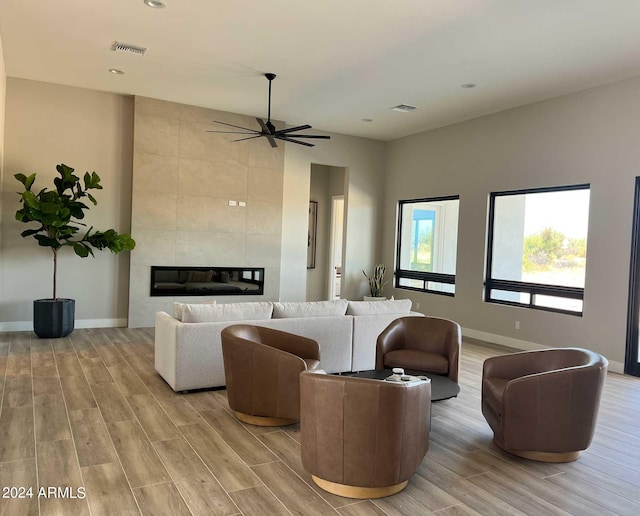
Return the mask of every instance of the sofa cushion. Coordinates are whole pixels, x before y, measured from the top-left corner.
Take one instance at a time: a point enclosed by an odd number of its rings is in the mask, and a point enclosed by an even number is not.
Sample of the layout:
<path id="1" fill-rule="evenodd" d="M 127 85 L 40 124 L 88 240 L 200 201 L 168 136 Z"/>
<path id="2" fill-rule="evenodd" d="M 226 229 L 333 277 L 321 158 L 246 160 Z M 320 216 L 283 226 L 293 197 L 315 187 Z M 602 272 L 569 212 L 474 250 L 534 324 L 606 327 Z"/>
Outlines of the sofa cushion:
<path id="1" fill-rule="evenodd" d="M 348 302 L 345 300 L 333 300 L 329 301 L 309 302 L 288 302 L 284 303 L 278 302 L 273 303 L 273 319 L 301 317 L 311 317 L 328 316 L 345 315 Z"/>
<path id="2" fill-rule="evenodd" d="M 184 309 L 183 322 L 188 323 L 222 322 L 227 321 L 259 320 L 270 319 L 272 314 L 273 306 L 271 302 L 248 302 L 244 303 L 234 303 L 210 305 L 205 304 L 195 305 L 187 305 Z"/>
<path id="3" fill-rule="evenodd" d="M 178 321 L 183 321 L 184 311 L 186 306 L 194 305 L 196 303 L 186 303 L 174 302 L 173 307 L 174 305 L 174 316 Z M 198 305 L 202 304 L 215 305 L 217 301 L 213 301 L 204 303 L 199 303 Z"/>
<path id="4" fill-rule="evenodd" d="M 347 315 L 361 316 L 364 315 L 389 314 L 409 314 L 413 302 L 409 299 L 402 299 L 400 300 L 370 301 L 348 301 Z"/>

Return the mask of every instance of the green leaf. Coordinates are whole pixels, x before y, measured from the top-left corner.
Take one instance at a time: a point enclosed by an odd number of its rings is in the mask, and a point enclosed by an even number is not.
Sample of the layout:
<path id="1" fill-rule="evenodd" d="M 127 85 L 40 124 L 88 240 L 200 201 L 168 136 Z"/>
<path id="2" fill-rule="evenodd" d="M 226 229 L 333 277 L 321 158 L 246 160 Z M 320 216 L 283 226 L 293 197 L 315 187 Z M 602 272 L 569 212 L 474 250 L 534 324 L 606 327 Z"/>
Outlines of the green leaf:
<path id="1" fill-rule="evenodd" d="M 41 202 L 40 204 L 40 208 L 44 215 L 45 214 L 54 214 L 58 213 L 59 205 L 55 203 L 47 202 Z"/>
<path id="2" fill-rule="evenodd" d="M 86 258 L 89 254 L 89 249 L 83 245 L 75 242 L 72 244 L 75 254 L 83 258 Z"/>
<path id="3" fill-rule="evenodd" d="M 97 205 L 97 202 L 95 198 L 91 194 L 87 193 L 87 196 L 93 204 L 93 205 Z"/>
<path id="4" fill-rule="evenodd" d="M 35 194 L 32 194 L 34 193 L 30 191 L 27 191 L 23 192 L 22 197 L 26 204 L 31 208 L 35 208 L 35 209 L 39 208 L 39 201 Z"/>
<path id="5" fill-rule="evenodd" d="M 30 190 L 36 178 L 36 174 L 34 173 L 27 177 L 25 184 L 25 188 L 28 190 Z"/>
<path id="6" fill-rule="evenodd" d="M 50 247 L 56 249 L 60 247 L 61 245 L 57 240 L 44 235 L 34 235 L 40 246 L 46 247 Z"/>
<path id="7" fill-rule="evenodd" d="M 22 232 L 20 236 L 25 237 L 37 234 L 38 233 L 44 229 L 44 227 L 40 227 L 39 229 L 29 229 Z"/>
<path id="8" fill-rule="evenodd" d="M 36 178 L 36 174 L 35 173 L 28 176 L 25 175 L 21 173 L 19 173 L 14 175 L 15 178 L 23 184 L 26 190 L 30 190 Z"/>

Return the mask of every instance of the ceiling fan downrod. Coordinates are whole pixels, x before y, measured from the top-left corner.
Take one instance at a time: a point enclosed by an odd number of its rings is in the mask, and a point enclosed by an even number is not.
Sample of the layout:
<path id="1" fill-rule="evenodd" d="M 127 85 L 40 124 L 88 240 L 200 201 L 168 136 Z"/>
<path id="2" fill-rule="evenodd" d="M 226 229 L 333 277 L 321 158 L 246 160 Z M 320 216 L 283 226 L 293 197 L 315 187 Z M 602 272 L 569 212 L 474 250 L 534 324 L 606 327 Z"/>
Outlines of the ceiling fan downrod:
<path id="1" fill-rule="evenodd" d="M 265 77 L 269 80 L 268 101 L 268 119 L 266 125 L 273 134 L 275 131 L 275 125 L 274 127 L 270 120 L 271 106 L 271 91 L 272 81 L 277 77 L 276 74 L 270 73 L 265 73 Z"/>

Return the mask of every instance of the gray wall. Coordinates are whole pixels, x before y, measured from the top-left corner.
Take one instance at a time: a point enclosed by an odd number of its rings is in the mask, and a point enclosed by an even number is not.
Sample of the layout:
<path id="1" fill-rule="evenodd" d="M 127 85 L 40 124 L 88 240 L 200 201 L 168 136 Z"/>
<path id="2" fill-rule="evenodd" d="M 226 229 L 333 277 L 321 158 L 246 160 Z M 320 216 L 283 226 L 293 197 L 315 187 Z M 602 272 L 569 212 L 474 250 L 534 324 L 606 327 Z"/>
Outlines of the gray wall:
<path id="1" fill-rule="evenodd" d="M 2 208 L 3 204 L 3 185 L 4 175 L 3 170 L 4 142 L 5 120 L 6 88 L 6 76 L 4 58 L 1 38 L 0 41 L 0 250 L 2 249 L 3 229 L 2 224 L 3 212 Z M 4 295 L 2 291 L 4 270 L 0 261 L 0 307 L 2 304 Z M 2 323 L 0 323 L 1 328 Z"/>
<path id="2" fill-rule="evenodd" d="M 89 210 L 85 223 L 98 229 L 113 228 L 120 232 L 129 232 L 130 226 L 133 105 L 132 98 L 120 95 L 20 79 L 7 78 L 4 153 L 4 172 L 2 182 L 2 215 L 0 257 L 0 329 L 31 329 L 33 299 L 52 297 L 52 252 L 39 246 L 32 238 L 24 239 L 19 235 L 27 226 L 14 220 L 14 215 L 19 206 L 17 191 L 20 186 L 13 176 L 17 172 L 38 174 L 34 188 L 52 187 L 56 164 L 65 163 L 80 173 L 96 171 L 102 179 L 103 190 L 96 193 L 98 205 Z M 96 252 L 96 258 L 79 259 L 70 248 L 64 248 L 58 257 L 58 296 L 76 299 L 76 326 L 126 326 L 128 298 L 129 252 L 113 255 L 108 252 Z"/>
<path id="3" fill-rule="evenodd" d="M 251 117 L 140 97 L 135 98 L 134 159 L 132 217 L 132 235 L 138 243 L 131 260 L 129 327 L 153 326 L 155 313 L 160 310 L 172 312 L 172 301 L 201 302 L 212 299 L 222 302 L 277 300 L 279 296 L 282 229 L 282 196 L 284 143 L 273 149 L 262 139 L 232 143 L 233 135 L 208 133 L 207 130 L 224 130 L 224 126 L 217 126 L 210 121 L 215 120 L 252 128 L 256 122 Z M 149 297 L 151 265 L 265 267 L 265 290 L 262 296 Z M 246 202 L 246 207 L 229 206 L 229 201 Z"/>
<path id="4" fill-rule="evenodd" d="M 369 270 L 379 261 L 382 241 L 379 229 L 382 222 L 382 212 L 381 208 L 383 196 L 385 143 L 367 139 L 314 131 L 316 133 L 332 135 L 329 142 L 320 142 L 316 147 L 308 148 L 297 145 L 289 145 L 286 150 L 285 161 L 283 219 L 282 266 L 280 297 L 284 302 L 306 299 L 306 243 L 311 167 L 313 163 L 345 168 L 345 226 L 341 297 L 347 299 L 361 299 L 366 292 L 366 280 L 361 273 L 362 269 Z"/>
<path id="5" fill-rule="evenodd" d="M 394 263 L 396 202 L 400 199 L 460 194 L 460 210 L 456 298 L 394 290 L 395 297 L 411 297 L 423 313 L 455 319 L 468 330 L 467 335 L 521 347 L 536 345 L 555 346 L 583 346 L 602 353 L 615 362 L 614 367 L 619 369 L 624 359 L 630 247 L 634 181 L 640 170 L 640 147 L 637 142 L 640 131 L 640 77 L 534 104 L 397 140 L 388 144 L 385 207 L 383 256 L 386 263 Z M 580 317 L 486 303 L 482 301 L 484 271 L 488 194 L 494 191 L 580 183 L 591 183 L 591 196 L 584 315 Z M 515 321 L 520 321 L 520 330 L 515 330 Z"/>

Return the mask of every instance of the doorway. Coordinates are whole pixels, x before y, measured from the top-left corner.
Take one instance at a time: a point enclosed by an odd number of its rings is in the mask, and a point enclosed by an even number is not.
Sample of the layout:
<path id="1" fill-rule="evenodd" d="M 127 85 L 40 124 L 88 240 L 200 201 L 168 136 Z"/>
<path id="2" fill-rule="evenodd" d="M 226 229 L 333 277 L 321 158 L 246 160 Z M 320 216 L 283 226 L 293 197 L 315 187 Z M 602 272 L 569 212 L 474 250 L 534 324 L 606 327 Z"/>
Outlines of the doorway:
<path id="1" fill-rule="evenodd" d="M 629 296 L 627 326 L 627 336 L 624 373 L 636 376 L 640 376 L 640 349 L 639 345 L 640 313 L 640 177 L 636 177 L 632 229 L 631 259 L 629 281 Z"/>
<path id="2" fill-rule="evenodd" d="M 306 287 L 306 301 L 322 301 L 336 299 L 340 297 L 341 284 L 343 276 L 342 256 L 343 252 L 344 228 L 347 198 L 345 182 L 347 174 L 345 168 L 316 164 L 311 165 L 309 200 L 313 203 L 316 210 L 315 240 L 315 249 L 314 260 L 308 260 Z M 341 199 L 340 208 L 334 207 L 334 199 Z M 341 209 L 341 214 L 336 211 Z"/>
<path id="3" fill-rule="evenodd" d="M 329 290 L 329 300 L 337 299 L 341 299 L 342 264 L 344 227 L 344 195 L 332 196 L 331 221 L 330 252 L 329 268 L 327 272 L 329 279 L 328 292 Z"/>

